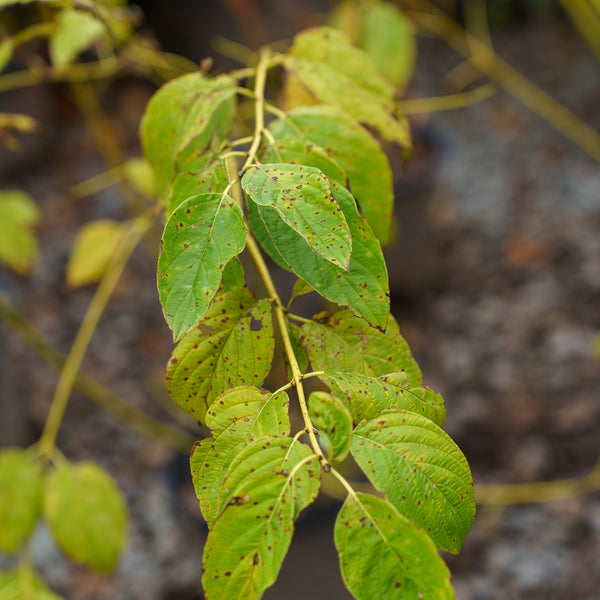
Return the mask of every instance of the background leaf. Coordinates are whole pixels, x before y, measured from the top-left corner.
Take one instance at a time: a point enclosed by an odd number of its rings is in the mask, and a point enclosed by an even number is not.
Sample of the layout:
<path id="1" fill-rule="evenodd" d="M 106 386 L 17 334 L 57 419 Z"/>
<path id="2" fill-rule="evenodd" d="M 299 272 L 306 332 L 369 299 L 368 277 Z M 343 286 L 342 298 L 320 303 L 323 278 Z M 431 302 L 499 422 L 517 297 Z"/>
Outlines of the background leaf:
<path id="1" fill-rule="evenodd" d="M 410 351 L 408 345 L 401 335 L 396 322 L 390 314 L 385 331 L 381 331 L 372 327 L 346 310 L 333 313 L 321 313 L 313 317 L 313 322 L 304 324 L 301 329 L 302 333 L 301 342 L 308 350 L 312 366 L 316 370 L 333 371 L 362 374 L 376 377 L 392 372 L 404 372 L 406 376 L 406 387 L 417 387 L 421 385 L 422 379 L 420 370 Z"/>
<path id="2" fill-rule="evenodd" d="M 150 199 L 154 198 L 157 192 L 154 174 L 152 167 L 146 159 L 138 157 L 134 157 L 127 160 L 122 166 L 124 179 L 136 192 Z"/>
<path id="3" fill-rule="evenodd" d="M 183 410 L 199 421 L 204 421 L 206 410 L 215 397 L 231 387 L 246 384 L 261 385 L 270 370 L 274 349 L 273 329 L 270 302 L 265 299 L 258 300 L 247 288 L 233 288 L 215 298 L 198 327 L 188 333 L 175 349 L 167 367 L 167 387 L 174 402 Z"/>
<path id="4" fill-rule="evenodd" d="M 312 250 L 327 260 L 347 271 L 352 247 L 350 232 L 343 212 L 333 194 L 327 179 L 319 169 L 302 165 L 265 164 L 250 168 L 242 177 L 242 187 L 254 202 L 261 206 L 273 208 L 285 223 L 306 241 Z"/>
<path id="5" fill-rule="evenodd" d="M 475 516 L 472 479 L 468 463 L 460 450 L 447 434 L 430 420 L 417 414 L 406 411 L 393 410 L 382 413 L 375 419 L 360 424 L 353 433 L 352 454 L 369 479 L 378 490 L 385 491 L 387 497 L 400 513 L 424 529 L 440 549 L 455 553 L 459 550 Z"/>
<path id="6" fill-rule="evenodd" d="M 33 229 L 41 219 L 41 214 L 36 204 L 28 194 L 18 190 L 0 191 L 0 262 L 6 265 L 20 275 L 27 275 L 30 271 L 39 254 L 39 248 L 37 240 L 34 235 Z"/>
<path id="7" fill-rule="evenodd" d="M 423 531 L 402 516 L 385 500 L 358 492 L 355 496 L 348 496 L 336 520 L 334 535 L 335 544 L 339 554 L 342 576 L 347 587 L 358 600 L 401 600 L 417 598 L 442 600 L 450 600 L 454 598 L 448 569 L 438 554 L 434 543 Z"/>
<path id="8" fill-rule="evenodd" d="M 66 280 L 68 285 L 73 288 L 79 287 L 95 283 L 100 280 L 109 262 L 127 230 L 126 224 L 109 219 L 101 219 L 83 225 L 79 231 L 73 243 L 66 269 Z"/>
<path id="9" fill-rule="evenodd" d="M 352 416 L 342 401 L 334 396 L 325 392 L 316 391 L 310 395 L 308 404 L 310 417 L 313 425 L 318 429 L 319 441 L 325 440 L 326 447 L 331 449 L 331 454 L 327 456 L 328 460 L 342 461 L 347 455 L 350 449 L 352 426 Z"/>
<path id="10" fill-rule="evenodd" d="M 174 341 L 179 340 L 202 319 L 220 284 L 222 273 L 229 260 L 241 252 L 245 247 L 247 231 L 242 212 L 234 200 L 227 195 L 214 193 L 194 196 L 181 203 L 168 219 L 162 239 L 162 250 L 158 263 L 158 287 L 160 299 L 167 322 L 173 331 Z"/>
<path id="11" fill-rule="evenodd" d="M 59 547 L 71 558 L 101 572 L 107 572 L 114 568 L 125 546 L 128 517 L 126 504 L 116 484 L 109 474 L 98 465 L 90 462 L 82 462 L 77 464 L 63 464 L 54 468 L 47 477 L 44 492 L 44 512 L 52 535 Z"/>
<path id="12" fill-rule="evenodd" d="M 39 469 L 26 452 L 17 448 L 11 448 L 0 451 L 0 524 L 0 552 L 11 553 L 18 550 L 31 533 L 39 517 L 41 510 L 41 477 Z"/>
<path id="13" fill-rule="evenodd" d="M 19 568 L 7 571 L 0 571 L 0 600 L 62 600 L 62 598 L 49 589 L 41 577 L 34 571 L 21 565 Z"/>

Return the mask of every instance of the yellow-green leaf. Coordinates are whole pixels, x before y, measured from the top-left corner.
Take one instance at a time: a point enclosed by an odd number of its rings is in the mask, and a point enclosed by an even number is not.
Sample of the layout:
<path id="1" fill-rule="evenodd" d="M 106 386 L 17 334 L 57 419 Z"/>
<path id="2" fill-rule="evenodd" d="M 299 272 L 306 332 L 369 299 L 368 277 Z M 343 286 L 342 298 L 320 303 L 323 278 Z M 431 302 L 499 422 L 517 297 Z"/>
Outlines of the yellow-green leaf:
<path id="1" fill-rule="evenodd" d="M 6 571 L 0 571 L 0 600 L 62 600 L 62 598 L 53 592 L 36 572 L 29 568 L 21 565 L 19 568 Z"/>
<path id="2" fill-rule="evenodd" d="M 124 178 L 135 191 L 147 198 L 153 198 L 157 192 L 153 169 L 147 160 L 143 158 L 135 157 L 125 162 L 122 166 Z"/>
<path id="3" fill-rule="evenodd" d="M 71 558 L 101 572 L 111 571 L 116 565 L 125 546 L 128 517 L 126 504 L 116 484 L 109 474 L 98 465 L 89 461 L 76 464 L 62 464 L 54 468 L 47 476 L 44 493 L 44 513 L 53 537 L 60 548 Z"/>
<path id="4" fill-rule="evenodd" d="M 74 241 L 66 270 L 66 280 L 68 285 L 73 288 L 95 283 L 100 280 L 111 258 L 122 239 L 126 229 L 126 224 L 108 219 L 101 219 L 84 225 L 79 231 Z"/>
<path id="5" fill-rule="evenodd" d="M 26 275 L 30 272 L 34 262 L 38 258 L 39 248 L 37 240 L 34 235 L 33 230 L 41 218 L 41 214 L 35 203 L 29 195 L 19 190 L 0 191 L 0 262 L 6 265 L 20 275 Z"/>
<path id="6" fill-rule="evenodd" d="M 340 399 L 325 392 L 318 391 L 312 393 L 309 398 L 309 413 L 312 423 L 318 430 L 319 439 L 321 444 L 330 451 L 326 456 L 330 460 L 342 461 L 346 457 L 350 449 L 352 426 L 352 417 L 349 411 Z"/>

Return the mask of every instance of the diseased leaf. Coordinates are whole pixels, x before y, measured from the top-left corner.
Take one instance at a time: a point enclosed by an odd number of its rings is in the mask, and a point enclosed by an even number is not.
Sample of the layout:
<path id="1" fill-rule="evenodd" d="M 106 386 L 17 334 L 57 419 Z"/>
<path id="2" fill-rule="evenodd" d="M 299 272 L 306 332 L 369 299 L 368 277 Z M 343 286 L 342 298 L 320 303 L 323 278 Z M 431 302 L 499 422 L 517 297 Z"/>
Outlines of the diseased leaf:
<path id="1" fill-rule="evenodd" d="M 18 274 L 23 276 L 29 274 L 33 265 L 39 254 L 38 242 L 33 233 L 33 229 L 41 219 L 41 214 L 35 203 L 29 195 L 19 190 L 0 191 L 0 262 L 8 266 Z"/>
<path id="2" fill-rule="evenodd" d="M 25 451 L 18 448 L 7 448 L 0 451 L 0 524 L 0 552 L 11 553 L 18 551 L 23 543 L 30 535 L 39 517 L 41 510 L 40 494 L 41 490 L 41 476 L 39 468 Z"/>
<path id="3" fill-rule="evenodd" d="M 401 514 L 425 530 L 441 550 L 456 553 L 460 548 L 475 516 L 472 479 L 468 463 L 460 450 L 449 436 L 433 422 L 423 416 L 403 410 L 384 411 L 374 419 L 360 424 L 353 432 L 352 455 L 376 488 L 385 492 L 386 496 Z"/>
<path id="4" fill-rule="evenodd" d="M 317 370 L 362 374 L 377 377 L 387 373 L 404 371 L 406 375 L 406 387 L 419 387 L 422 382 L 421 372 L 409 349 L 408 345 L 401 335 L 397 323 L 390 314 L 386 330 L 381 331 L 372 327 L 346 310 L 331 314 L 326 312 L 315 315 L 312 322 L 303 325 L 301 342 L 308 350 L 312 367 Z"/>
<path id="5" fill-rule="evenodd" d="M 165 227 L 162 242 L 162 250 L 158 263 L 158 290 L 165 317 L 173 332 L 175 342 L 179 340 L 202 319 L 219 286 L 225 265 L 245 248 L 247 231 L 242 211 L 233 199 L 223 194 L 209 193 L 190 197 L 179 205 L 169 218 Z"/>
<path id="6" fill-rule="evenodd" d="M 380 72 L 398 88 L 403 89 L 407 86 L 415 67 L 417 48 L 415 37 L 415 29 L 412 23 L 397 6 L 388 2 L 379 2 L 366 5 L 361 27 L 359 44 L 371 58 Z"/>
<path id="7" fill-rule="evenodd" d="M 149 102 L 141 125 L 141 135 L 144 152 L 155 171 L 158 192 L 163 197 L 167 197 L 171 182 L 177 173 L 186 171 L 195 172 L 202 161 L 201 154 L 209 145 L 213 139 L 222 140 L 227 135 L 234 116 L 234 99 L 236 92 L 236 83 L 234 78 L 227 76 L 210 79 L 197 71 L 171 81 L 159 89 Z"/>
<path id="8" fill-rule="evenodd" d="M 380 498 L 357 492 L 355 496 L 348 496 L 336 520 L 334 534 L 335 543 L 340 559 L 340 566 L 344 582 L 357 600 L 396 600 L 419 599 L 454 600 L 448 569 L 438 554 L 434 543 L 421 529 L 398 513 L 392 505 Z"/>
<path id="9" fill-rule="evenodd" d="M 87 12 L 65 9 L 60 11 L 56 19 L 56 27 L 50 38 L 49 45 L 50 56 L 53 64 L 57 69 L 63 69 L 73 62 L 81 52 L 88 49 L 93 43 L 107 35 L 107 30 L 101 21 Z"/>
<path id="10" fill-rule="evenodd" d="M 240 386 L 225 392 L 214 401 L 207 412 L 206 423 L 212 430 L 212 437 L 203 440 L 195 445 L 190 461 L 193 481 L 202 514 L 210 528 L 218 515 L 217 505 L 223 479 L 231 463 L 250 442 L 268 435 L 285 436 L 289 435 L 290 425 L 287 411 L 289 399 L 284 392 L 272 394 L 266 390 L 249 386 Z"/>
<path id="11" fill-rule="evenodd" d="M 288 439 L 263 438 L 256 441 L 244 451 L 243 459 L 230 467 L 229 483 L 235 481 L 236 487 L 231 489 L 231 501 L 215 522 L 207 538 L 203 558 L 203 584 L 207 600 L 258 600 L 266 589 L 274 583 L 290 544 L 295 520 L 300 512 L 315 499 L 319 486 L 319 465 L 308 447 Z M 257 472 L 250 471 L 251 467 L 257 467 Z M 273 445 L 266 445 L 269 440 Z"/>
<path id="12" fill-rule="evenodd" d="M 174 402 L 183 410 L 200 422 L 204 421 L 207 408 L 218 395 L 232 387 L 245 384 L 261 385 L 270 369 L 274 350 L 271 304 L 265 299 L 258 300 L 247 288 L 234 288 L 215 297 L 206 314 L 198 326 L 187 334 L 175 348 L 167 368 L 167 387 Z"/>
<path id="13" fill-rule="evenodd" d="M 44 513 L 53 537 L 59 547 L 71 558 L 101 572 L 111 571 L 115 566 L 125 546 L 128 517 L 126 504 L 116 484 L 107 472 L 98 465 L 90 462 L 82 462 L 74 465 L 66 464 L 55 467 L 47 477 L 44 492 Z"/>
<path id="14" fill-rule="evenodd" d="M 22 565 L 17 569 L 5 571 L 0 571 L 0 600 L 62 600 L 62 598 L 49 589 L 39 574 L 27 567 Z"/>
<path id="15" fill-rule="evenodd" d="M 321 103 L 338 107 L 360 122 L 375 128 L 384 139 L 398 144 L 404 148 L 410 148 L 411 142 L 408 123 L 405 118 L 394 117 L 393 86 L 377 72 L 377 68 L 365 53 L 351 45 L 346 36 L 340 32 L 326 27 L 320 27 L 305 31 L 296 36 L 290 52 L 285 58 L 283 63 L 286 69 L 297 77 Z"/>
<path id="16" fill-rule="evenodd" d="M 352 247 L 350 232 L 343 212 L 333 194 L 327 179 L 319 169 L 302 165 L 290 165 L 273 163 L 250 168 L 242 177 L 242 188 L 258 206 L 274 209 L 280 218 L 306 242 L 311 249 L 325 259 L 347 271 Z"/>
<path id="17" fill-rule="evenodd" d="M 388 374 L 377 378 L 355 373 L 328 372 L 321 377 L 334 393 L 345 399 L 353 419 L 356 424 L 364 420 L 369 420 L 374 418 L 381 412 L 388 409 L 403 409 L 420 414 L 433 421 L 438 425 L 443 425 L 446 415 L 443 398 L 428 388 L 417 387 L 413 388 L 405 386 L 410 379 L 406 372 Z"/>
<path id="18" fill-rule="evenodd" d="M 109 219 L 100 219 L 82 226 L 74 240 L 66 270 L 66 280 L 68 285 L 73 288 L 79 287 L 95 283 L 101 279 L 115 251 L 119 245 L 127 229 L 126 224 Z"/>
<path id="19" fill-rule="evenodd" d="M 282 159 L 288 161 L 292 159 L 302 162 L 301 158 L 290 154 L 286 148 L 292 145 L 292 140 L 311 148 L 305 164 L 319 167 L 331 178 L 348 187 L 333 169 L 327 169 L 323 156 L 334 165 L 338 165 L 347 174 L 349 187 L 365 218 L 382 244 L 389 243 L 394 196 L 392 174 L 388 159 L 376 140 L 352 118 L 335 107 L 327 106 L 298 107 L 290 112 L 287 119 L 278 119 L 269 126 L 278 144 Z M 324 167 L 319 166 L 315 157 L 319 157 L 319 161 Z"/>
<path id="20" fill-rule="evenodd" d="M 254 233 L 270 256 L 283 267 L 292 271 L 307 282 L 320 294 L 329 300 L 343 306 L 348 306 L 355 315 L 362 317 L 374 326 L 385 328 L 389 312 L 389 289 L 386 268 L 380 246 L 372 231 L 358 212 L 354 200 L 349 192 L 338 184 L 332 183 L 333 194 L 344 213 L 352 236 L 352 251 L 348 272 L 324 259 L 313 252 L 305 241 L 282 221 L 274 209 L 249 203 L 249 220 Z"/>
<path id="21" fill-rule="evenodd" d="M 319 431 L 319 441 L 324 442 L 324 446 L 330 450 L 330 454 L 325 456 L 330 460 L 342 461 L 347 455 L 350 449 L 352 426 L 352 416 L 342 401 L 338 398 L 325 392 L 314 392 L 310 395 L 308 404 L 310 417 L 313 424 Z"/>

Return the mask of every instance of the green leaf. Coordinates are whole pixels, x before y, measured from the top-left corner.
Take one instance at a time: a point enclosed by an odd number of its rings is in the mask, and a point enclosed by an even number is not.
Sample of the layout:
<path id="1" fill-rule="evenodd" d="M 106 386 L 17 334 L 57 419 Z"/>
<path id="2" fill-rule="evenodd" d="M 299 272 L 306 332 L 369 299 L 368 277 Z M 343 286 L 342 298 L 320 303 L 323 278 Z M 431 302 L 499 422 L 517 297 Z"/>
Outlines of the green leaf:
<path id="1" fill-rule="evenodd" d="M 398 144 L 404 148 L 410 148 L 411 142 L 408 123 L 405 118 L 394 117 L 393 86 L 387 80 L 378 74 L 376 66 L 364 52 L 352 46 L 346 36 L 340 32 L 326 27 L 321 27 L 308 30 L 296 36 L 294 43 L 283 64 L 288 71 L 297 76 L 316 98 L 323 103 L 340 108 L 355 119 L 376 129 L 384 139 Z"/>
<path id="2" fill-rule="evenodd" d="M 235 257 L 228 262 L 223 272 L 221 283 L 221 290 L 225 292 L 234 287 L 245 287 L 246 281 L 244 268 L 237 257 Z"/>
<path id="3" fill-rule="evenodd" d="M 145 158 L 134 157 L 127 160 L 122 166 L 124 179 L 136 192 L 145 197 L 151 199 L 156 195 L 156 184 L 152 167 Z"/>
<path id="4" fill-rule="evenodd" d="M 227 470 L 234 459 L 248 443 L 268 435 L 289 436 L 290 426 L 288 414 L 289 397 L 283 392 L 272 394 L 266 390 L 249 386 L 240 386 L 226 392 L 217 398 L 207 410 L 206 425 L 212 429 L 212 437 L 203 440 L 194 446 L 190 461 L 193 481 L 200 507 L 205 520 L 210 528 L 218 515 L 217 506 L 220 493 L 220 487 Z"/>
<path id="5" fill-rule="evenodd" d="M 472 479 L 468 463 L 460 450 L 449 436 L 433 422 L 418 414 L 400 410 L 384 411 L 375 419 L 360 424 L 353 433 L 352 454 L 371 482 L 379 490 L 385 492 L 387 497 L 400 513 L 424 529 L 440 549 L 455 553 L 459 550 L 475 516 Z"/>
<path id="6" fill-rule="evenodd" d="M 127 225 L 110 219 L 99 219 L 81 227 L 73 243 L 66 269 L 66 280 L 68 285 L 73 288 L 79 287 L 95 283 L 101 279 L 111 259 L 127 230 Z"/>
<path id="7" fill-rule="evenodd" d="M 26 452 L 16 448 L 11 448 L 0 451 L 0 524 L 0 552 L 11 553 L 18 551 L 23 543 L 30 535 L 37 521 L 41 511 L 40 503 L 41 478 L 39 469 Z"/>
<path id="8" fill-rule="evenodd" d="M 415 68 L 417 49 L 414 26 L 401 10 L 393 4 L 388 2 L 379 2 L 366 5 L 360 35 L 359 44 L 371 58 L 380 72 L 398 88 L 405 89 Z"/>
<path id="9" fill-rule="evenodd" d="M 18 190 L 0 191 L 0 262 L 6 265 L 20 275 L 27 275 L 30 271 L 39 254 L 39 248 L 38 243 L 33 233 L 33 229 L 41 219 L 41 214 L 35 203 L 29 195 Z"/>
<path id="10" fill-rule="evenodd" d="M 420 414 L 433 421 L 438 425 L 443 425 L 446 415 L 443 398 L 428 388 L 406 388 L 408 377 L 406 372 L 388 374 L 377 378 L 355 373 L 327 372 L 321 378 L 331 389 L 335 393 L 346 399 L 346 403 L 355 423 L 375 418 L 380 412 L 389 409 L 403 409 Z"/>
<path id="11" fill-rule="evenodd" d="M 290 306 L 294 299 L 298 297 L 315 291 L 312 286 L 302 279 L 297 279 L 294 284 L 288 306 Z"/>
<path id="12" fill-rule="evenodd" d="M 308 402 L 310 418 L 313 424 L 319 431 L 319 439 L 322 444 L 324 440 L 324 446 L 330 449 L 330 454 L 327 456 L 328 460 L 342 461 L 347 455 L 350 449 L 352 426 L 352 416 L 342 401 L 338 398 L 328 393 L 319 391 L 311 394 Z"/>
<path id="13" fill-rule="evenodd" d="M 125 546 L 128 517 L 126 504 L 116 484 L 109 474 L 98 465 L 90 462 L 82 462 L 77 464 L 62 464 L 54 468 L 47 477 L 44 493 L 44 512 L 52 535 L 59 547 L 71 558 L 101 572 L 111 571 L 116 564 Z"/>
<path id="14" fill-rule="evenodd" d="M 21 565 L 19 568 L 7 571 L 0 571 L 0 600 L 62 600 L 62 598 L 53 592 L 36 572 L 29 568 Z"/>
<path id="15" fill-rule="evenodd" d="M 389 290 L 386 267 L 379 243 L 370 228 L 358 212 L 355 202 L 349 192 L 336 183 L 332 183 L 333 194 L 344 213 L 352 236 L 352 251 L 348 272 L 324 259 L 313 252 L 305 241 L 282 221 L 274 209 L 249 203 L 249 220 L 253 231 L 269 255 L 279 264 L 285 268 L 292 271 L 308 283 L 320 294 L 329 300 L 343 306 L 349 306 L 352 312 L 377 327 L 385 327 L 389 312 Z"/>
<path id="16" fill-rule="evenodd" d="M 311 249 L 325 259 L 347 271 L 349 267 L 349 263 L 352 246 L 349 228 L 341 208 L 336 200 L 326 177 L 319 169 L 302 165 L 289 165 L 275 163 L 252 167 L 242 177 L 242 187 L 254 202 L 263 207 L 271 207 L 288 226 L 304 239 Z"/>
<path id="17" fill-rule="evenodd" d="M 230 489 L 230 503 L 218 518 L 209 532 L 203 555 L 203 584 L 207 600 L 257 600 L 275 581 L 291 541 L 295 520 L 300 512 L 315 499 L 319 486 L 319 465 L 309 448 L 290 439 L 262 438 L 247 447 L 235 466 L 231 465 L 226 484 Z"/>
<path id="18" fill-rule="evenodd" d="M 213 139 L 221 140 L 226 137 L 234 117 L 234 99 L 236 92 L 236 80 L 226 75 L 211 80 L 197 71 L 171 81 L 159 89 L 149 102 L 141 126 L 141 135 L 144 152 L 155 171 L 158 191 L 161 196 L 167 198 L 171 182 L 177 173 L 187 171 L 195 172 L 202 161 L 201 154 Z"/>
<path id="19" fill-rule="evenodd" d="M 287 161 L 293 158 L 302 163 L 302 157 L 290 156 L 285 147 L 291 145 L 290 140 L 296 139 L 298 144 L 311 146 L 311 153 L 304 164 L 319 166 L 312 157 L 322 154 L 335 165 L 339 165 L 347 175 L 349 188 L 358 203 L 365 218 L 382 244 L 389 243 L 394 198 L 392 173 L 387 157 L 373 136 L 346 114 L 333 107 L 327 106 L 313 106 L 309 107 L 299 107 L 289 112 L 287 119 L 280 119 L 272 123 L 270 128 L 274 137 L 277 141 L 282 158 Z M 345 181 L 340 179 L 334 171 L 321 168 L 328 176 L 345 185 Z"/>
<path id="20" fill-rule="evenodd" d="M 181 203 L 168 219 L 162 239 L 162 250 L 158 263 L 158 290 L 165 317 L 173 332 L 175 342 L 179 340 L 202 319 L 219 286 L 225 265 L 245 248 L 247 231 L 242 211 L 233 199 L 225 194 L 208 193 L 191 197 Z"/>
<path id="21" fill-rule="evenodd" d="M 246 384 L 261 385 L 270 369 L 274 350 L 271 304 L 265 299 L 258 300 L 247 288 L 234 288 L 215 297 L 208 311 L 197 328 L 188 333 L 175 349 L 167 367 L 167 387 L 174 402 L 183 410 L 199 421 L 204 421 L 207 407 L 220 393 L 234 386 Z"/>
<path id="22" fill-rule="evenodd" d="M 14 49 L 14 44 L 11 38 L 6 38 L 0 42 L 0 72 L 3 71 L 10 61 L 12 57 Z"/>
<path id="23" fill-rule="evenodd" d="M 56 27 L 50 39 L 49 46 L 50 57 L 54 66 L 58 69 L 63 69 L 73 62 L 81 52 L 88 49 L 95 41 L 104 37 L 107 33 L 105 26 L 99 19 L 86 12 L 75 10 L 66 9 L 60 11 L 56 19 Z"/>
<path id="24" fill-rule="evenodd" d="M 401 515 L 385 500 L 362 493 L 357 493 L 347 498 L 336 520 L 334 534 L 335 544 L 339 554 L 342 576 L 346 585 L 357 600 L 386 600 L 425 599 L 450 600 L 454 599 L 448 568 L 438 554 L 434 543 L 423 531 Z"/>
<path id="25" fill-rule="evenodd" d="M 391 315 L 388 320 L 386 331 L 381 331 L 372 327 L 346 310 L 331 314 L 326 312 L 315 315 L 312 322 L 303 325 L 301 342 L 308 350 L 312 366 L 316 370 L 353 373 L 377 377 L 392 372 L 404 372 L 406 376 L 406 387 L 419 387 L 422 382 L 421 372 L 411 353 L 407 343 L 401 336 L 397 323 Z"/>

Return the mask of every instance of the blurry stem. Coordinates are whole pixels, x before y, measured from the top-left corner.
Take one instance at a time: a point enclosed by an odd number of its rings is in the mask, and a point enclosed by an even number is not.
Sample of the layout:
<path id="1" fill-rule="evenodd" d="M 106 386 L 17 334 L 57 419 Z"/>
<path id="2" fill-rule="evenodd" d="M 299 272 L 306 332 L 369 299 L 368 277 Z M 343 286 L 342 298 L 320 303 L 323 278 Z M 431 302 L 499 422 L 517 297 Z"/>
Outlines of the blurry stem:
<path id="1" fill-rule="evenodd" d="M 400 111 L 402 115 L 406 115 L 435 112 L 458 109 L 484 101 L 496 93 L 497 89 L 496 85 L 489 83 L 472 90 L 458 94 L 453 94 L 445 96 L 429 98 L 421 98 L 406 100 L 399 102 Z"/>
<path id="2" fill-rule="evenodd" d="M 562 7 L 569 16 L 590 48 L 595 54 L 600 61 L 600 8 L 600 4 L 595 5 L 588 0 L 560 0 Z"/>
<path id="3" fill-rule="evenodd" d="M 153 224 L 153 217 L 149 214 L 144 214 L 131 222 L 130 228 L 115 251 L 85 315 L 74 341 L 59 379 L 38 447 L 39 454 L 43 461 L 48 461 L 52 454 L 69 398 L 76 380 L 79 369 L 92 336 L 107 303 L 110 298 L 131 254 L 145 234 Z"/>
<path id="4" fill-rule="evenodd" d="M 418 0 L 414 3 L 420 10 L 410 10 L 409 14 L 421 26 L 435 34 L 458 52 L 467 57 L 477 69 L 489 77 L 519 101 L 544 119 L 553 127 L 578 146 L 590 156 L 600 162 L 600 134 L 574 114 L 504 61 L 482 42 L 469 33 L 437 7 L 427 0 Z M 408 3 L 408 0 L 397 0 L 401 3 Z"/>

